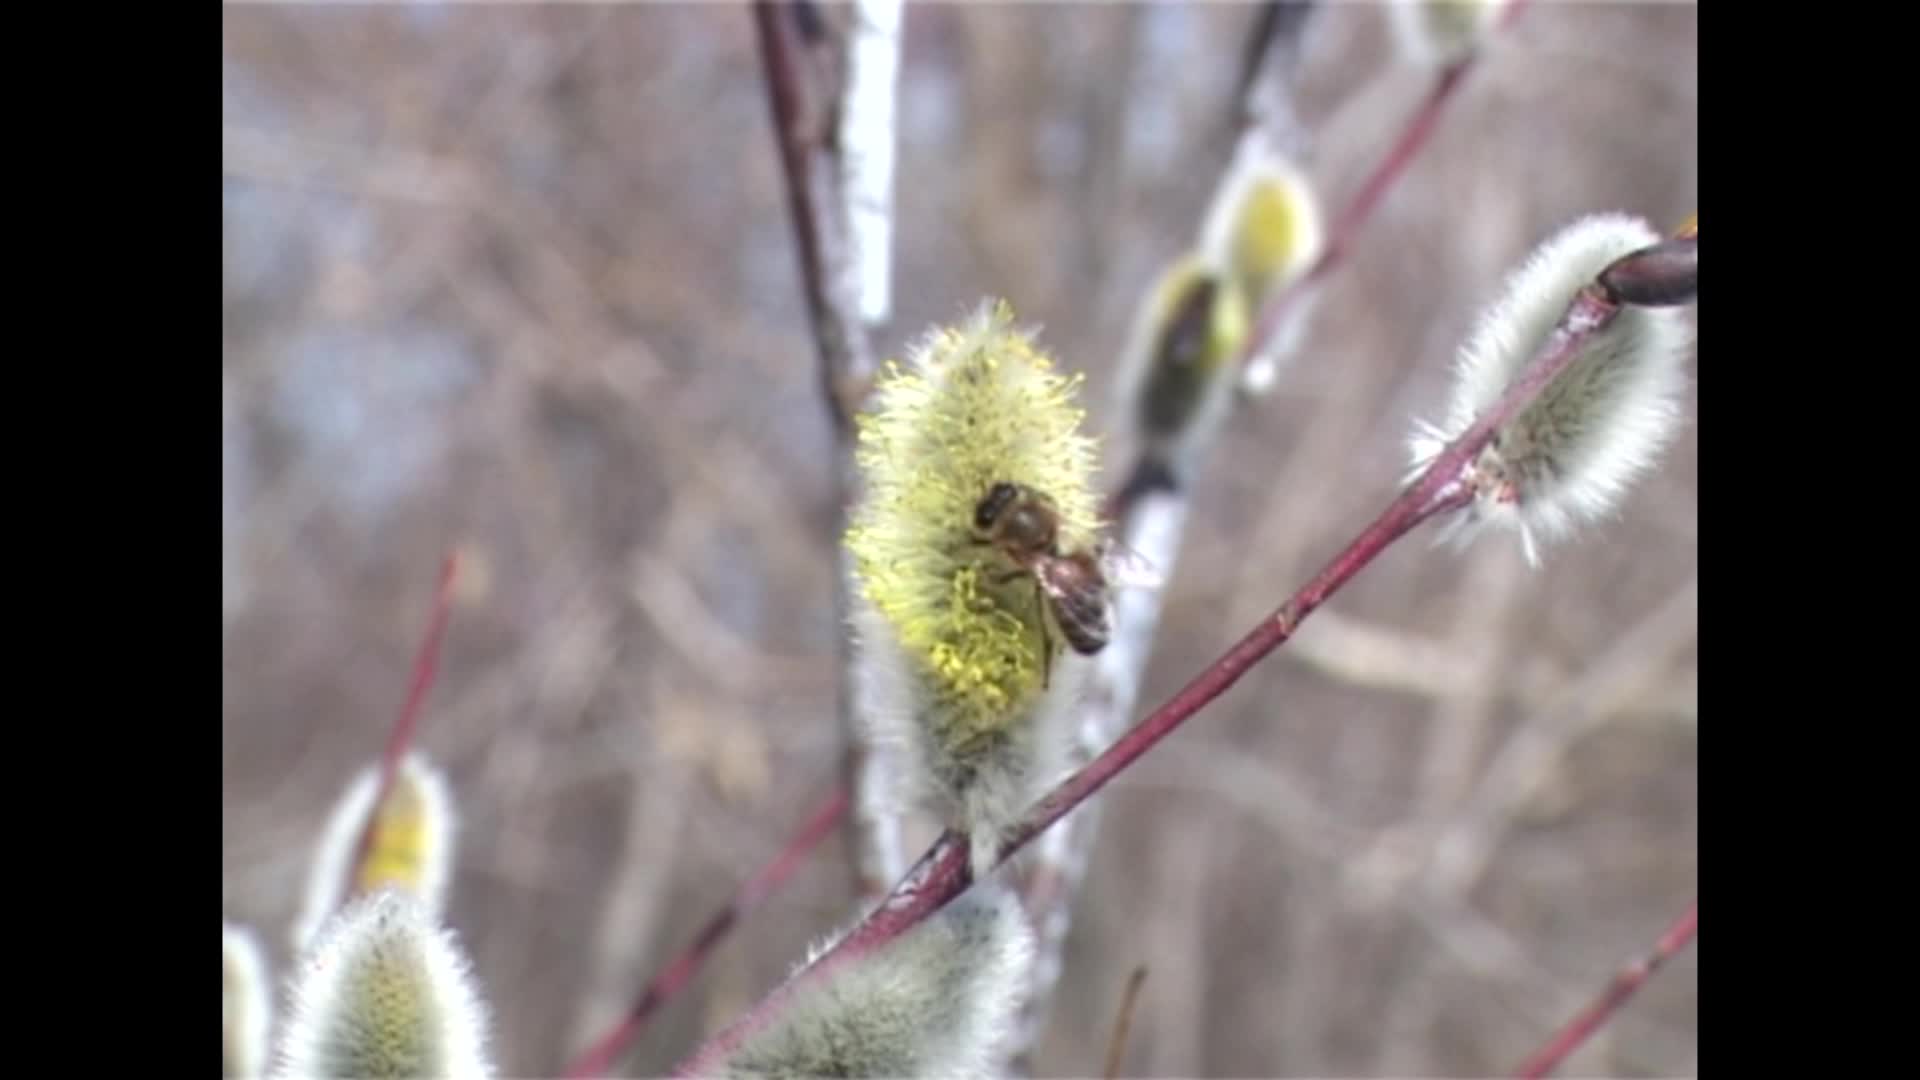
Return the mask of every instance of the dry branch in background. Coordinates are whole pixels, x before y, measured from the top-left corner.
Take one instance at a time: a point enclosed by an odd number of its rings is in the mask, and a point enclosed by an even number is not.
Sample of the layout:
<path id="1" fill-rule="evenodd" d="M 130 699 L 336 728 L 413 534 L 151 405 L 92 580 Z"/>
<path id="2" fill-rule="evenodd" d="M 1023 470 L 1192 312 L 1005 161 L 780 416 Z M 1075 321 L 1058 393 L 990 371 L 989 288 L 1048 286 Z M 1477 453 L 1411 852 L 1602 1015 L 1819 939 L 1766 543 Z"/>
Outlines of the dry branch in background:
<path id="1" fill-rule="evenodd" d="M 836 431 L 838 494 L 833 536 L 840 536 L 845 509 L 857 494 L 858 477 L 851 464 L 848 432 L 876 366 L 862 311 L 884 314 L 887 306 L 888 202 L 873 203 L 880 187 L 890 183 L 891 157 L 890 141 L 892 108 L 873 103 L 875 95 L 892 95 L 897 41 L 883 4 L 855 5 L 857 47 L 848 54 L 822 33 L 803 34 L 796 6 L 756 0 L 753 13 L 808 305 L 818 349 L 821 375 Z M 839 719 L 845 750 L 842 778 L 851 799 L 846 826 L 857 894 L 864 899 L 883 895 L 903 869 L 899 824 L 884 803 L 887 761 L 869 745 L 852 667 L 852 648 L 843 633 L 839 638 Z M 848 568 L 837 544 L 834 584 L 836 626 L 849 625 Z M 851 149 L 833 137 L 835 115 L 850 106 L 854 112 L 842 132 L 857 141 Z M 844 101 L 843 88 L 856 81 L 863 100 Z M 857 206 L 862 229 L 856 236 L 848 213 Z M 847 62 L 861 65 L 857 77 L 841 78 Z"/>
<path id="2" fill-rule="evenodd" d="M 1109 1044 L 1103 1076 L 1110 1080 L 1114 1080 L 1119 1076 L 1127 1044 L 1127 1038 L 1141 989 L 1149 971 L 1144 965 L 1136 968 L 1129 979 L 1117 1012 L 1113 1033 Z"/>

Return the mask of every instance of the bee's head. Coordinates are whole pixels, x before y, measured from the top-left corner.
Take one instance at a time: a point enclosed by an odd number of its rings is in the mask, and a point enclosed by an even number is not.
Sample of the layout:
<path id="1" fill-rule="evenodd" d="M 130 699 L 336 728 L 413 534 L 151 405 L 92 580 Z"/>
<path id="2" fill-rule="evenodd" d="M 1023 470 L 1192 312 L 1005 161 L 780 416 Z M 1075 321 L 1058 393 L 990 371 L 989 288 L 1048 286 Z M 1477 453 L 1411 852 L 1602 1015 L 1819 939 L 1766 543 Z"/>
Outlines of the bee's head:
<path id="1" fill-rule="evenodd" d="M 993 485 L 988 492 L 976 505 L 974 520 L 976 528 L 989 531 L 1007 508 L 1015 502 L 1019 493 L 1018 485 L 1008 482 L 998 482 Z"/>

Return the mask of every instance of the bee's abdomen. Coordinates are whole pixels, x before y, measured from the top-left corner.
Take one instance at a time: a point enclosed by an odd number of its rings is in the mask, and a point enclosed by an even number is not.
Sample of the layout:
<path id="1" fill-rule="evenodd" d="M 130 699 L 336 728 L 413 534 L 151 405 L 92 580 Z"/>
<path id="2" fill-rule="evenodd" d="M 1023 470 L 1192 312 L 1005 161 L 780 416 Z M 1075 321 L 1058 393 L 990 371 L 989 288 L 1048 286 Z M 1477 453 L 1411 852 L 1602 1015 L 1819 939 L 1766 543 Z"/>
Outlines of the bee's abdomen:
<path id="1" fill-rule="evenodd" d="M 1076 651 L 1084 655 L 1091 655 L 1101 650 L 1108 641 L 1108 627 L 1103 594 L 1099 588 L 1082 588 L 1061 589 L 1056 597 L 1057 617 L 1061 632 Z"/>
<path id="2" fill-rule="evenodd" d="M 1091 656 L 1097 653 L 1107 644 L 1108 636 L 1103 615 L 1096 615 L 1092 622 L 1071 620 L 1060 620 L 1060 628 L 1063 635 L 1078 653 Z"/>

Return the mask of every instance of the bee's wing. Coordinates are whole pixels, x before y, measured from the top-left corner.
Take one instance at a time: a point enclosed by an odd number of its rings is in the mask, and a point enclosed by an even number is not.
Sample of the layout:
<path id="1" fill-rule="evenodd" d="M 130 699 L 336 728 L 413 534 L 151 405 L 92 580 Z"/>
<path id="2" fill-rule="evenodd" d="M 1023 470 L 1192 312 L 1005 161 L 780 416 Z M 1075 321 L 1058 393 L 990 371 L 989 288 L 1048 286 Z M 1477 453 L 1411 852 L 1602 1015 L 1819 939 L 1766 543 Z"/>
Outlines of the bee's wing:
<path id="1" fill-rule="evenodd" d="M 1164 576 L 1151 560 L 1116 540 L 1109 538 L 1103 542 L 1101 553 L 1102 568 L 1110 584 L 1115 588 L 1158 589 L 1164 584 Z"/>

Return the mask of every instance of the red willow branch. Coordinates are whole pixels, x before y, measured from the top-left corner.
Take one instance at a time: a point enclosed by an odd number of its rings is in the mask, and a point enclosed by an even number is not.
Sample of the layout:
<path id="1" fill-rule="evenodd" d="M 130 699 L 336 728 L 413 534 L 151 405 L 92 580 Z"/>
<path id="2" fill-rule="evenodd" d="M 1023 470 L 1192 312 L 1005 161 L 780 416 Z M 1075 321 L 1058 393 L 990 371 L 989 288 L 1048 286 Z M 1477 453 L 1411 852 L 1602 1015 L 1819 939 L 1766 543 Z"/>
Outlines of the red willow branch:
<path id="1" fill-rule="evenodd" d="M 1002 846 L 997 867 L 1101 788 L 1238 681 L 1255 664 L 1290 638 L 1306 618 L 1403 535 L 1439 514 L 1464 508 L 1475 498 L 1472 466 L 1495 435 L 1582 355 L 1587 342 L 1615 319 L 1623 305 L 1599 280 L 1581 289 L 1534 357 L 1493 406 L 1431 461 L 1425 471 L 1320 571 L 1232 648 L 1167 702 L 1038 802 Z M 967 838 L 948 829 L 882 903 L 838 943 L 696 1051 L 674 1073 L 679 1076 L 707 1075 L 754 1032 L 769 1024 L 793 997 L 846 963 L 882 947 L 959 896 L 972 883 Z M 1686 282 L 1663 291 L 1691 296 L 1697 273 L 1697 257 L 1672 264 Z M 1636 252 L 1620 259 L 1600 277 L 1618 276 L 1619 268 L 1646 256 Z M 1668 244 L 1648 250 L 1665 259 Z"/>
<path id="2" fill-rule="evenodd" d="M 707 957 L 737 922 L 783 885 L 825 837 L 838 825 L 850 802 L 844 788 L 835 790 L 811 816 L 774 859 L 741 886 L 725 906 L 703 926 L 688 946 L 651 981 L 618 1024 L 569 1065 L 564 1075 L 569 1080 L 604 1076 L 612 1064 L 627 1052 L 647 1019 L 695 975 Z"/>
<path id="3" fill-rule="evenodd" d="M 412 743 L 425 697 L 436 677 L 441 646 L 451 612 L 452 591 L 458 568 L 457 553 L 445 555 L 434 600 L 430 624 L 414 661 L 408 694 L 391 730 L 382 756 L 380 775 L 366 823 L 359 836 L 353 858 L 347 863 L 348 887 L 342 890 L 342 897 L 354 894 L 353 884 L 368 854 L 381 819 L 380 810 L 389 794 L 401 763 Z"/>
<path id="4" fill-rule="evenodd" d="M 798 20 L 805 7 L 755 0 L 753 14 L 808 309 L 818 353 L 821 384 L 834 425 L 837 510 L 834 519 L 836 562 L 834 592 L 837 624 L 845 625 L 848 616 L 847 575 L 837 539 L 858 484 L 851 453 L 852 418 L 875 370 L 875 361 L 853 290 L 858 276 L 848 272 L 852 256 L 831 121 L 844 80 L 836 76 L 833 86 L 820 87 L 815 56 L 802 37 L 825 37 L 823 26 L 804 36 Z M 883 895 L 899 871 L 896 826 L 869 793 L 879 781 L 882 766 L 859 727 L 851 641 L 837 635 L 838 715 L 843 740 L 842 781 L 852 800 L 846 820 L 849 855 L 858 897 L 870 901 Z M 824 65 L 838 73 L 840 64 Z"/>
<path id="5" fill-rule="evenodd" d="M 1569 1056 L 1595 1031 L 1605 1024 L 1617 1011 L 1661 966 L 1694 938 L 1697 930 L 1697 899 L 1662 935 L 1651 952 L 1631 962 L 1620 971 L 1599 998 L 1552 1037 L 1545 1046 L 1528 1059 L 1514 1075 L 1531 1080 L 1546 1076 Z"/>

